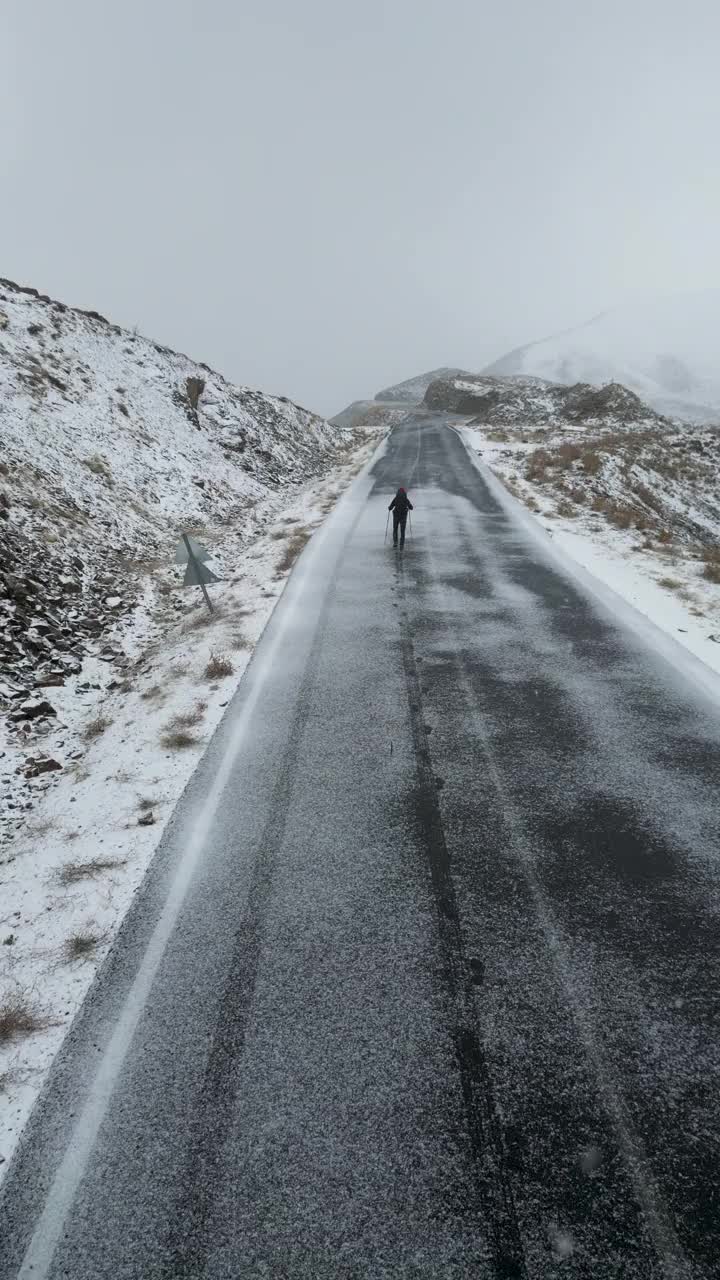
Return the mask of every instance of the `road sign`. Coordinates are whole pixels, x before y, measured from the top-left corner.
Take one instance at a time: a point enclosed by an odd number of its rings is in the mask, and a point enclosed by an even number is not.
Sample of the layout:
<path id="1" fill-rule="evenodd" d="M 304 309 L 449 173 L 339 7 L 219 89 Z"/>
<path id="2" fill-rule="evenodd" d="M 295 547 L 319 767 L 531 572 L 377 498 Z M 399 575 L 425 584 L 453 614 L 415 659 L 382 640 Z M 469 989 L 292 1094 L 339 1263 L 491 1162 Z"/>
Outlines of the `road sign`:
<path id="1" fill-rule="evenodd" d="M 183 586 L 200 585 L 204 583 L 215 582 L 220 580 L 208 567 L 194 557 L 188 561 L 183 582 Z"/>
<path id="2" fill-rule="evenodd" d="M 205 549 L 190 536 L 183 534 L 175 553 L 175 563 L 181 564 L 188 562 L 192 555 L 198 561 L 205 561 L 210 558 L 210 553 Z"/>
<path id="3" fill-rule="evenodd" d="M 176 550 L 175 557 L 175 563 L 183 563 L 187 565 L 183 582 L 184 587 L 199 585 L 209 611 L 213 613 L 213 608 L 205 583 L 216 582 L 220 580 L 203 562 L 210 558 L 210 553 L 187 534 L 183 534 L 182 539 Z"/>

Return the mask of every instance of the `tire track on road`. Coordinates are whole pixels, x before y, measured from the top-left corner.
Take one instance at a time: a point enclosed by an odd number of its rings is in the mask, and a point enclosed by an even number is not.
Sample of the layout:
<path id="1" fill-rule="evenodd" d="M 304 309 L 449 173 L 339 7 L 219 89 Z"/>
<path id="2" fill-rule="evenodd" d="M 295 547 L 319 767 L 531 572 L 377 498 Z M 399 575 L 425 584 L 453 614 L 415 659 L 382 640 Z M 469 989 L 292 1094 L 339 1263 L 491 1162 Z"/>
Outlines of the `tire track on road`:
<path id="1" fill-rule="evenodd" d="M 218 1015 L 218 1027 L 198 1099 L 197 1120 L 188 1137 L 188 1156 L 173 1221 L 173 1228 L 161 1274 L 162 1280 L 199 1280 L 204 1274 L 214 1238 L 212 1218 L 217 1177 L 222 1175 L 222 1139 L 231 1129 L 237 1092 L 241 1085 L 240 1062 L 253 1008 L 263 940 L 263 923 L 272 893 L 278 853 L 283 844 L 303 737 L 313 707 L 312 692 L 316 683 L 328 616 L 333 604 L 343 552 L 363 514 L 360 508 L 345 536 L 323 604 L 297 698 L 297 710 L 279 767 L 267 821 L 259 840 L 246 908 L 240 923 Z M 177 1239 L 177 1227 L 185 1223 L 184 1235 Z M 214 1129 L 208 1127 L 208 1117 L 213 1117 Z"/>
<path id="2" fill-rule="evenodd" d="M 436 794 L 437 787 L 424 718 L 422 692 L 401 573 L 397 571 L 400 598 L 401 648 L 407 689 L 410 723 L 418 780 L 415 814 L 427 859 L 437 916 L 445 985 L 451 1012 L 450 1032 L 457 1061 L 469 1140 L 477 1179 L 475 1190 L 485 1220 L 479 1225 L 487 1239 L 498 1280 L 523 1280 L 528 1275 L 509 1174 L 509 1161 L 495 1104 L 491 1078 L 478 1030 L 474 974 L 466 953 L 448 849 Z"/>
<path id="3" fill-rule="evenodd" d="M 599 1096 L 612 1125 L 618 1149 L 621 1154 L 636 1201 L 642 1212 L 652 1244 L 666 1280 L 688 1280 L 695 1272 L 681 1245 L 670 1213 L 657 1183 L 642 1142 L 635 1129 L 622 1089 L 604 1058 L 598 1033 L 589 1016 L 570 964 L 566 941 L 528 852 L 528 842 L 522 819 L 499 771 L 488 735 L 484 732 L 485 716 L 481 698 L 473 684 L 451 611 L 446 610 L 446 646 L 467 706 L 474 711 L 488 776 L 498 797 L 509 843 L 531 894 L 537 920 L 543 933 L 550 961 L 555 969 L 596 1083 Z M 464 513 L 455 511 L 454 519 L 459 540 L 470 564 L 477 558 L 474 540 Z M 441 580 L 429 541 L 426 548 L 430 580 L 441 590 Z M 448 465 L 454 468 L 460 481 L 455 458 L 448 449 Z"/>

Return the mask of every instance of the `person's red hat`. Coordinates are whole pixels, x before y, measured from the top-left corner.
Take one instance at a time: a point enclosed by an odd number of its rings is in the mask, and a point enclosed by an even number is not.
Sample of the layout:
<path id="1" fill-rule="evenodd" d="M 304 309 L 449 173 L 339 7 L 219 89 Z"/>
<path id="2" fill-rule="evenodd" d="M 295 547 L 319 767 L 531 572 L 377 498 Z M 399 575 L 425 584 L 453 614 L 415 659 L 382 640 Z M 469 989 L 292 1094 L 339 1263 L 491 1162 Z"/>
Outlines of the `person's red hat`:
<path id="1" fill-rule="evenodd" d="M 406 491 L 404 487 L 402 486 L 400 486 L 398 490 L 398 492 L 402 492 L 405 493 Z"/>

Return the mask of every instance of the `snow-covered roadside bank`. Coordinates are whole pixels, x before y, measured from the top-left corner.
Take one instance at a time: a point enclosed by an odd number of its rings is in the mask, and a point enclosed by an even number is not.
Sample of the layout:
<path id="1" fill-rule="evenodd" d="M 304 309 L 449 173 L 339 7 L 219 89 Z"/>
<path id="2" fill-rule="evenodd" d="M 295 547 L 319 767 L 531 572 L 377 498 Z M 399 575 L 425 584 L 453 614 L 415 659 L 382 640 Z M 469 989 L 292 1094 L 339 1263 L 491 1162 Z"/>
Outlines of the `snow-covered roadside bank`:
<path id="1" fill-rule="evenodd" d="M 569 504 L 567 487 L 551 487 L 543 481 L 532 483 L 533 468 L 527 465 L 540 442 L 525 433 L 525 439 L 492 438 L 495 433 L 458 423 L 457 428 L 468 446 L 526 509 L 529 517 L 542 526 L 556 548 L 624 600 L 713 671 L 720 674 L 720 584 L 705 572 L 715 561 L 700 559 L 696 546 L 662 531 L 660 537 L 652 537 L 634 521 L 626 527 L 616 527 L 606 519 L 607 500 L 596 511 L 576 502 Z M 663 493 L 656 479 L 652 487 L 659 511 L 685 506 L 705 528 L 716 548 L 720 543 L 720 524 L 706 510 L 693 510 L 694 494 L 689 490 L 684 504 L 669 488 Z M 553 441 L 543 437 L 544 451 L 562 446 L 573 434 L 566 432 Z M 616 499 L 626 498 L 618 473 Z"/>
<path id="2" fill-rule="evenodd" d="M 34 804 L 26 824 L 0 852 L 0 1179 L 54 1056 L 138 888 L 176 802 L 236 688 L 300 551 L 345 487 L 369 459 L 386 430 L 378 423 L 351 454 L 317 481 L 272 495 L 253 509 L 256 537 L 243 537 L 226 526 L 216 525 L 204 540 L 215 555 L 210 563 L 224 580 L 209 589 L 217 612 L 209 616 L 197 588 L 181 590 L 182 567 L 161 564 L 143 582 L 142 601 L 132 617 L 115 629 L 111 642 L 127 656 L 121 671 L 97 657 L 87 657 L 79 674 L 61 687 L 48 690 L 58 721 L 42 738 L 42 757 L 64 763 L 63 769 L 28 780 L 19 773 L 21 752 L 10 737 L 1 745 L 4 788 L 17 786 L 20 804 Z"/>

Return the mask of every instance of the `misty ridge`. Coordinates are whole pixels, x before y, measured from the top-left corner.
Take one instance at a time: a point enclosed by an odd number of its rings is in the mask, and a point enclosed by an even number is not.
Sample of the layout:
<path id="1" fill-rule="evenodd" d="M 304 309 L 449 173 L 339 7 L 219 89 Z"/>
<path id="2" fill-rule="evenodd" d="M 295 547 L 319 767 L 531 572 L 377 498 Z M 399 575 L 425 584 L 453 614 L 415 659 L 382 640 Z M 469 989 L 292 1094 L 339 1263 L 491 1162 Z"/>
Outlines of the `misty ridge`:
<path id="1" fill-rule="evenodd" d="M 584 324 L 518 347 L 474 372 L 501 378 L 523 375 L 563 385 L 584 384 L 601 387 L 610 383 L 621 383 L 659 413 L 682 422 L 712 422 L 720 417 L 720 290 L 709 290 L 640 302 L 604 312 Z M 461 372 L 460 368 L 440 367 L 384 389 L 374 397 L 382 402 L 420 403 L 431 382 Z"/>

